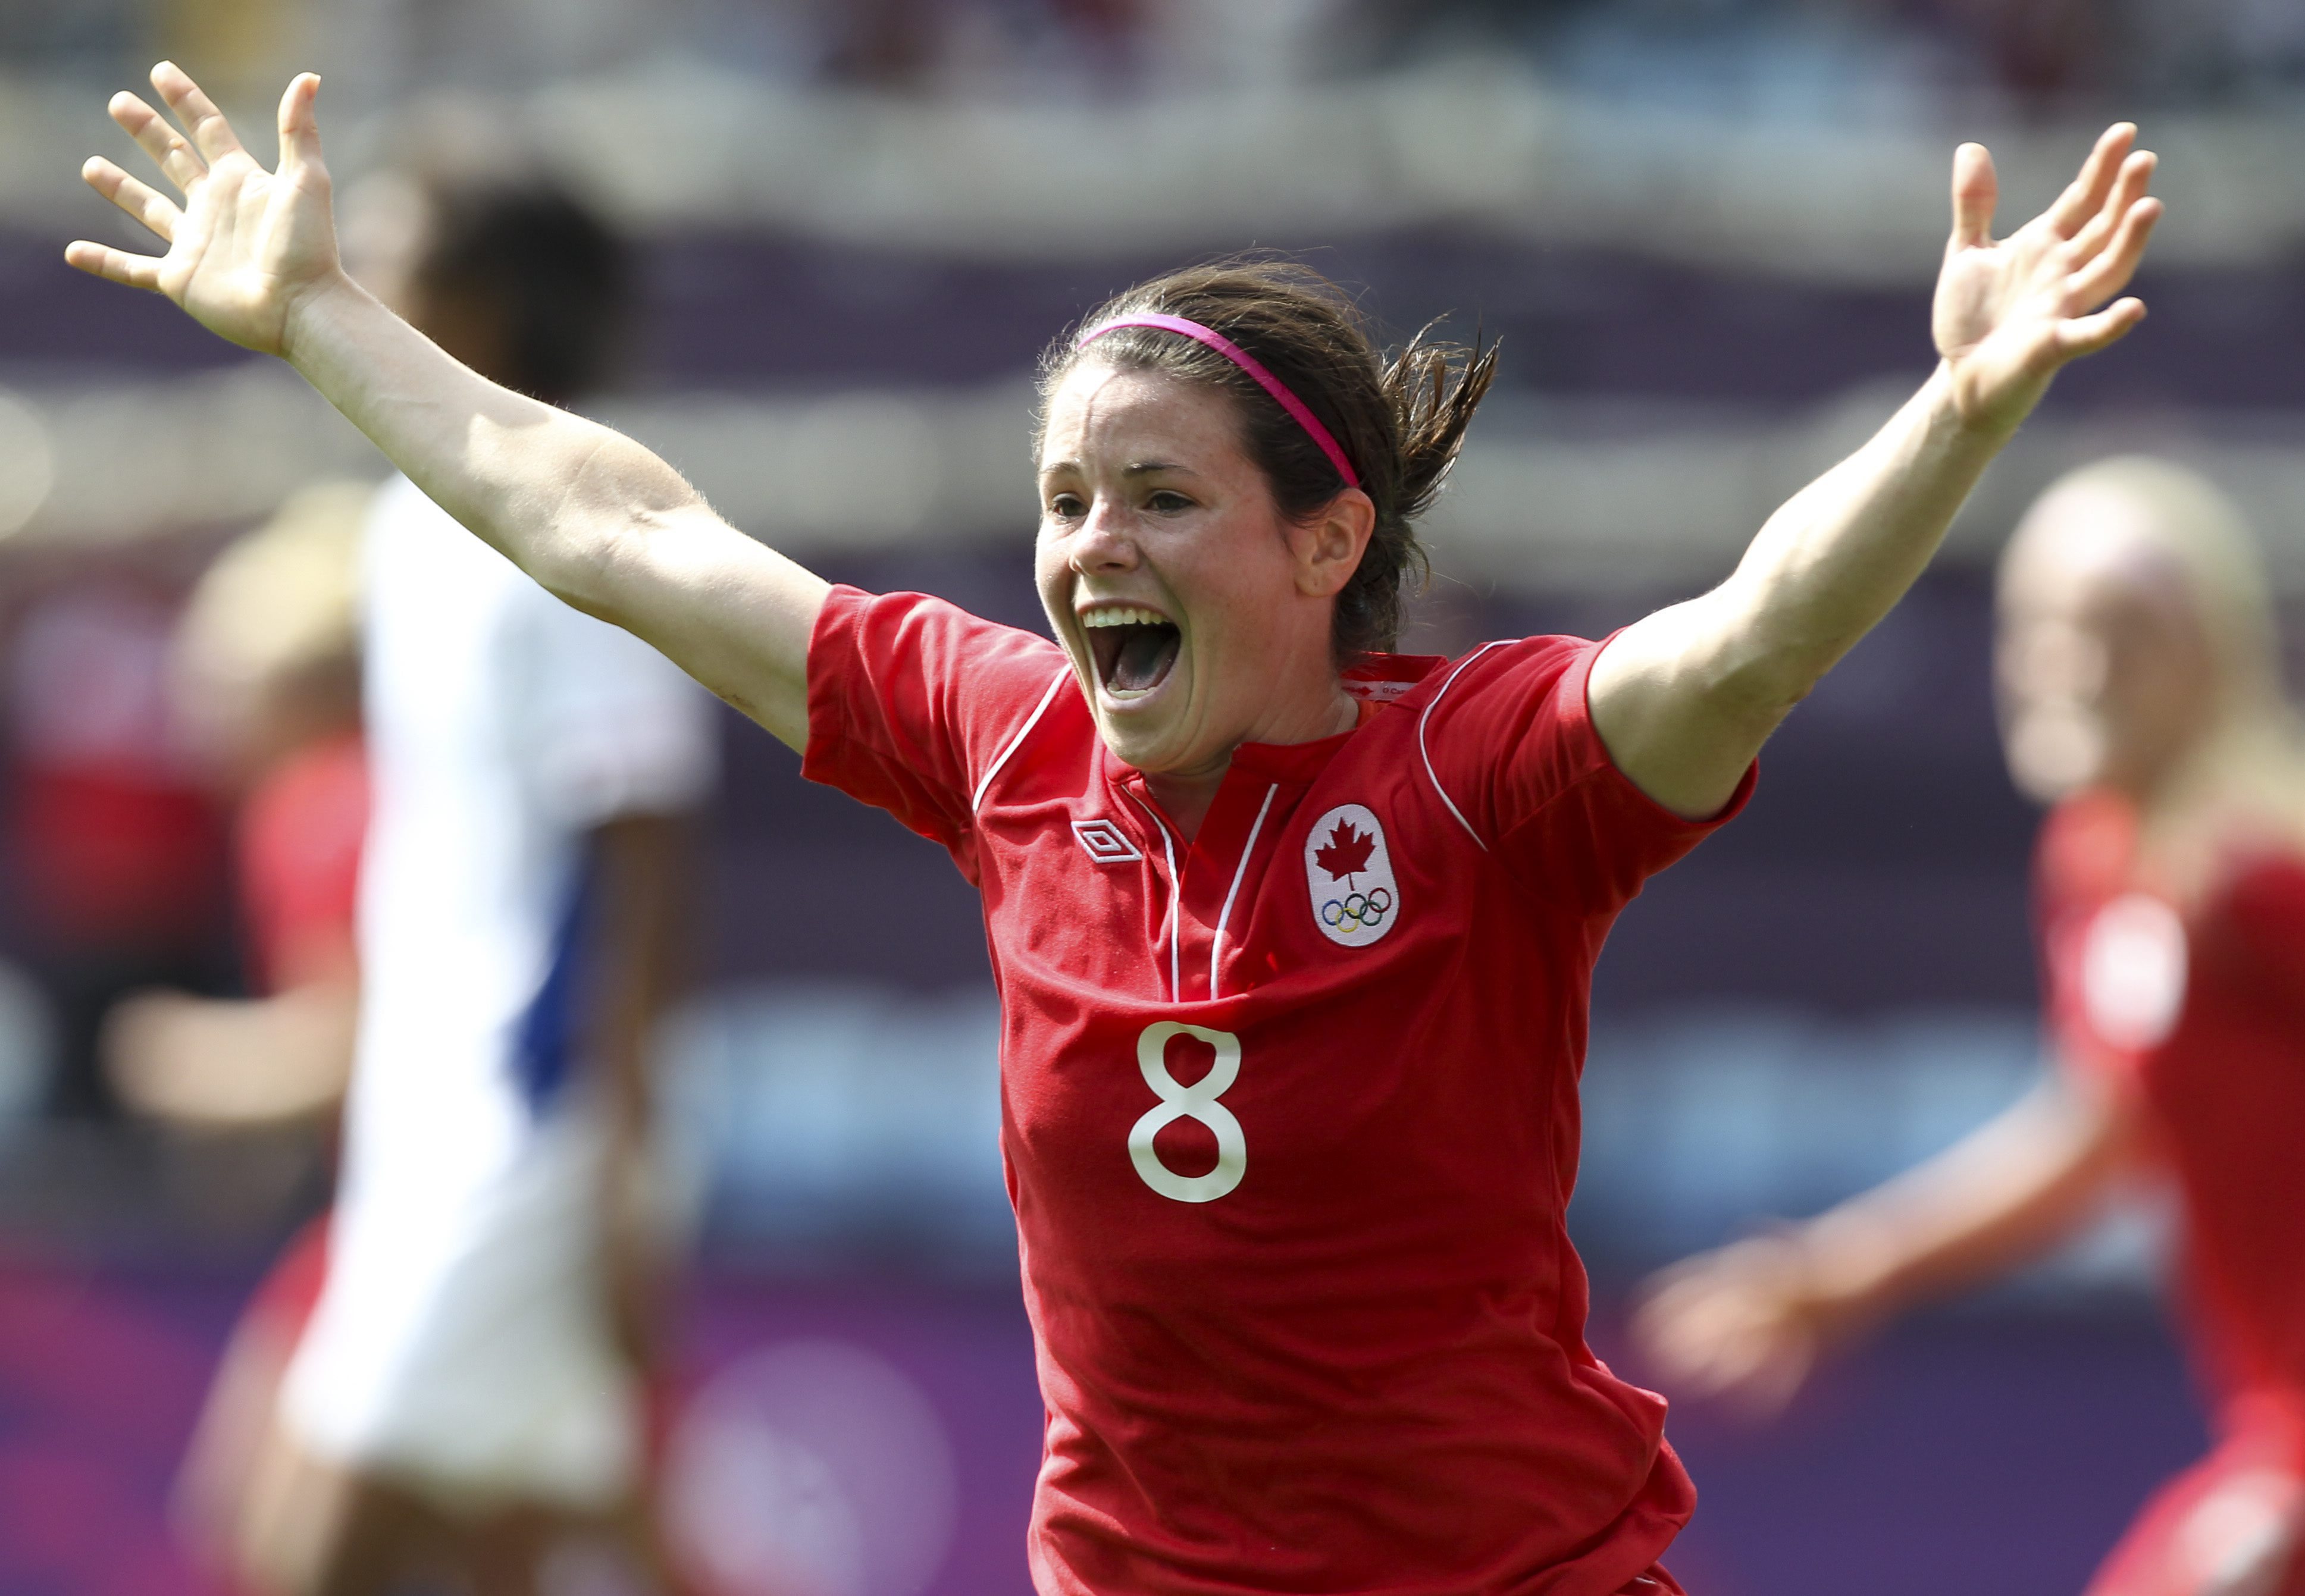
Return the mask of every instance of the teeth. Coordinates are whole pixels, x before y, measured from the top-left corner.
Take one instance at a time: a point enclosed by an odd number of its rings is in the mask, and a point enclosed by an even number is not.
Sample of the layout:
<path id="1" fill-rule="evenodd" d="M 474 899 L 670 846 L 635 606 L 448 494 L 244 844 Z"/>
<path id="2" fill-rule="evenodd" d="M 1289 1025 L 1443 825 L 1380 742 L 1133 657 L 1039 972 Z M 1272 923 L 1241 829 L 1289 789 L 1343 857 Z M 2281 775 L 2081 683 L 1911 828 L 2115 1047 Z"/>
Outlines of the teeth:
<path id="1" fill-rule="evenodd" d="M 1085 628 L 1101 628 L 1133 624 L 1157 625 L 1169 624 L 1167 617 L 1148 609 L 1127 607 L 1105 607 L 1080 613 L 1080 623 Z"/>

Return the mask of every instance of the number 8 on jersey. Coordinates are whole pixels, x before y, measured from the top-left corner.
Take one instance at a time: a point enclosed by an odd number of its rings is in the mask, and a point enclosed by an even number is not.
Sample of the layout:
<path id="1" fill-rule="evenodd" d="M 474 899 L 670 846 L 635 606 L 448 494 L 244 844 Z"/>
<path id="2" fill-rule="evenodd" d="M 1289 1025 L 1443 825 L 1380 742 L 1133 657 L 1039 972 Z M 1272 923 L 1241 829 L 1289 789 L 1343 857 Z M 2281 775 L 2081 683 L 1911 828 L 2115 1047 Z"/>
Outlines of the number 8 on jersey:
<path id="1" fill-rule="evenodd" d="M 1245 1133 L 1238 1118 L 1219 1099 L 1238 1080 L 1241 1057 L 1240 1040 L 1232 1033 L 1176 1022 L 1160 1022 L 1144 1029 L 1137 1043 L 1137 1061 L 1145 1080 L 1160 1101 L 1132 1125 L 1127 1142 L 1130 1157 L 1140 1177 L 1156 1193 L 1178 1201 L 1199 1203 L 1220 1199 L 1237 1188 L 1245 1175 L 1246 1158 Z M 1152 1144 L 1159 1131 L 1181 1118 L 1191 1118 L 1206 1126 L 1215 1136 L 1219 1156 L 1212 1170 L 1189 1177 L 1174 1173 L 1161 1159 Z M 1166 1046 L 1178 1036 L 1189 1036 L 1213 1048 L 1215 1057 L 1208 1073 L 1192 1085 L 1182 1085 L 1169 1073 Z"/>

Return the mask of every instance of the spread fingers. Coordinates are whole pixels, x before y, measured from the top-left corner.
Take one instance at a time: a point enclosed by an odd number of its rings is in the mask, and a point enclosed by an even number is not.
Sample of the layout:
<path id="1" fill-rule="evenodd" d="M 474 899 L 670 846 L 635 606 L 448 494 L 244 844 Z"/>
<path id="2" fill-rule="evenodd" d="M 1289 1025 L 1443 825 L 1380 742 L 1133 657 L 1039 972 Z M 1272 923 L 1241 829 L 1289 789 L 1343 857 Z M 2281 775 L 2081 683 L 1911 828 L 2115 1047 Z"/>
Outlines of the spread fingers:
<path id="1" fill-rule="evenodd" d="M 112 117 L 157 164 L 164 174 L 181 191 L 189 191 L 190 185 L 206 174 L 206 166 L 191 144 L 168 121 L 136 95 L 124 91 L 114 96 L 107 108 Z"/>
<path id="2" fill-rule="evenodd" d="M 2077 309 L 2097 304 L 2126 287 L 2139 265 L 2153 228 L 2163 212 L 2158 200 L 2140 199 L 2123 214 L 2108 247 L 2071 276 L 2066 286 L 2069 301 Z"/>
<path id="3" fill-rule="evenodd" d="M 200 155 L 210 164 L 240 151 L 242 148 L 224 115 L 189 76 L 169 61 L 156 64 L 150 75 L 152 83 L 181 121 Z"/>
<path id="4" fill-rule="evenodd" d="M 108 159 L 94 157 L 83 166 L 82 177 L 92 188 L 166 242 L 173 242 L 175 227 L 183 214 L 178 207 L 145 183 L 130 175 Z"/>
<path id="5" fill-rule="evenodd" d="M 2137 135 L 2135 124 L 2121 122 L 2105 130 L 2078 174 L 2046 213 L 2058 235 L 2071 238 L 2102 206 Z"/>
<path id="6" fill-rule="evenodd" d="M 68 264 L 81 270 L 127 286 L 157 293 L 161 261 L 156 258 L 139 256 L 83 240 L 68 244 L 64 256 Z"/>
<path id="7" fill-rule="evenodd" d="M 2065 247 L 2068 258 L 2077 267 L 2098 256 L 2146 192 L 2158 159 L 2148 150 L 2132 153 L 2123 164 L 2112 190 L 2101 208 Z"/>

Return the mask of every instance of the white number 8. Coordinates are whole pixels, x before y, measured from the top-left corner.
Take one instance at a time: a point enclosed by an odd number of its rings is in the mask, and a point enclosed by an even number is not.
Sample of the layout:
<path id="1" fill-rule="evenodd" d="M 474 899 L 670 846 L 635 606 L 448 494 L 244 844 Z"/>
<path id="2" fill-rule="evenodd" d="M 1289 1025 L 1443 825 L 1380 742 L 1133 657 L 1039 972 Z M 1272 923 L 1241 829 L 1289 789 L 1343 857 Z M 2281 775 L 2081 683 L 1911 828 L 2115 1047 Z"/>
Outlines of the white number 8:
<path id="1" fill-rule="evenodd" d="M 1245 1175 L 1246 1158 L 1245 1133 L 1238 1118 L 1219 1099 L 1238 1080 L 1241 1057 L 1239 1040 L 1231 1033 L 1175 1022 L 1161 1022 L 1146 1028 L 1137 1041 L 1137 1060 L 1145 1081 L 1161 1101 L 1135 1122 L 1127 1136 L 1130 1157 L 1140 1177 L 1156 1193 L 1178 1201 L 1200 1203 L 1223 1197 L 1238 1186 Z M 1160 1130 L 1181 1118 L 1192 1118 L 1212 1131 L 1219 1147 L 1216 1166 L 1205 1175 L 1180 1176 L 1162 1163 L 1152 1144 Z M 1189 1036 L 1210 1045 L 1216 1055 L 1208 1074 L 1188 1087 L 1180 1083 L 1169 1073 L 1164 1049 L 1178 1036 Z"/>

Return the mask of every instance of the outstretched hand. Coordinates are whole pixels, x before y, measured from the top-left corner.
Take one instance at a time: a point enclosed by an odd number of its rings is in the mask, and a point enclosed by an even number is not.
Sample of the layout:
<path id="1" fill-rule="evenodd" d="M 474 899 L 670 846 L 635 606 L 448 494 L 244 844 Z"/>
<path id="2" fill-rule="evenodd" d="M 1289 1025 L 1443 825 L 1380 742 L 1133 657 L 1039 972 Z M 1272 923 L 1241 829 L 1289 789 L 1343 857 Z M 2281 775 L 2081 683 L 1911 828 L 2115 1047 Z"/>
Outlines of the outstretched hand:
<path id="1" fill-rule="evenodd" d="M 1952 380 L 1953 400 L 1964 422 L 2005 432 L 2023 420 L 2063 363 L 2109 346 L 2142 320 L 2146 307 L 2134 296 L 2106 302 L 2128 285 L 2164 207 L 2145 193 L 2157 157 L 2133 149 L 2136 127 L 2124 122 L 2105 130 L 2072 182 L 2049 208 L 2006 238 L 1995 242 L 1990 231 L 1999 188 L 1991 157 L 1981 144 L 1963 144 L 1955 155 L 1952 179 L 1953 225 L 1933 306 L 1933 335 Z"/>
<path id="2" fill-rule="evenodd" d="M 1632 1322 L 1635 1337 L 1649 1367 L 1674 1396 L 1726 1399 L 1755 1417 L 1773 1416 L 1788 1403 L 1810 1374 L 1827 1340 L 1826 1315 L 1808 1293 L 1797 1244 L 1778 1236 L 1759 1236 L 1686 1261 L 1654 1278 L 1645 1287 Z"/>
<path id="3" fill-rule="evenodd" d="M 67 263 L 110 281 L 165 294 L 210 330 L 244 347 L 276 355 L 286 353 L 293 310 L 313 290 L 342 280 L 327 170 L 322 161 L 314 110 L 319 79 L 302 73 L 288 85 L 279 108 L 280 158 L 277 171 L 267 171 L 241 145 L 225 117 L 187 74 L 166 61 L 152 69 L 151 83 L 183 125 L 183 133 L 135 94 L 122 92 L 110 101 L 109 113 L 153 160 L 183 200 L 180 205 L 99 156 L 85 163 L 83 179 L 166 244 L 165 255 L 139 255 L 82 240 L 66 248 Z"/>

